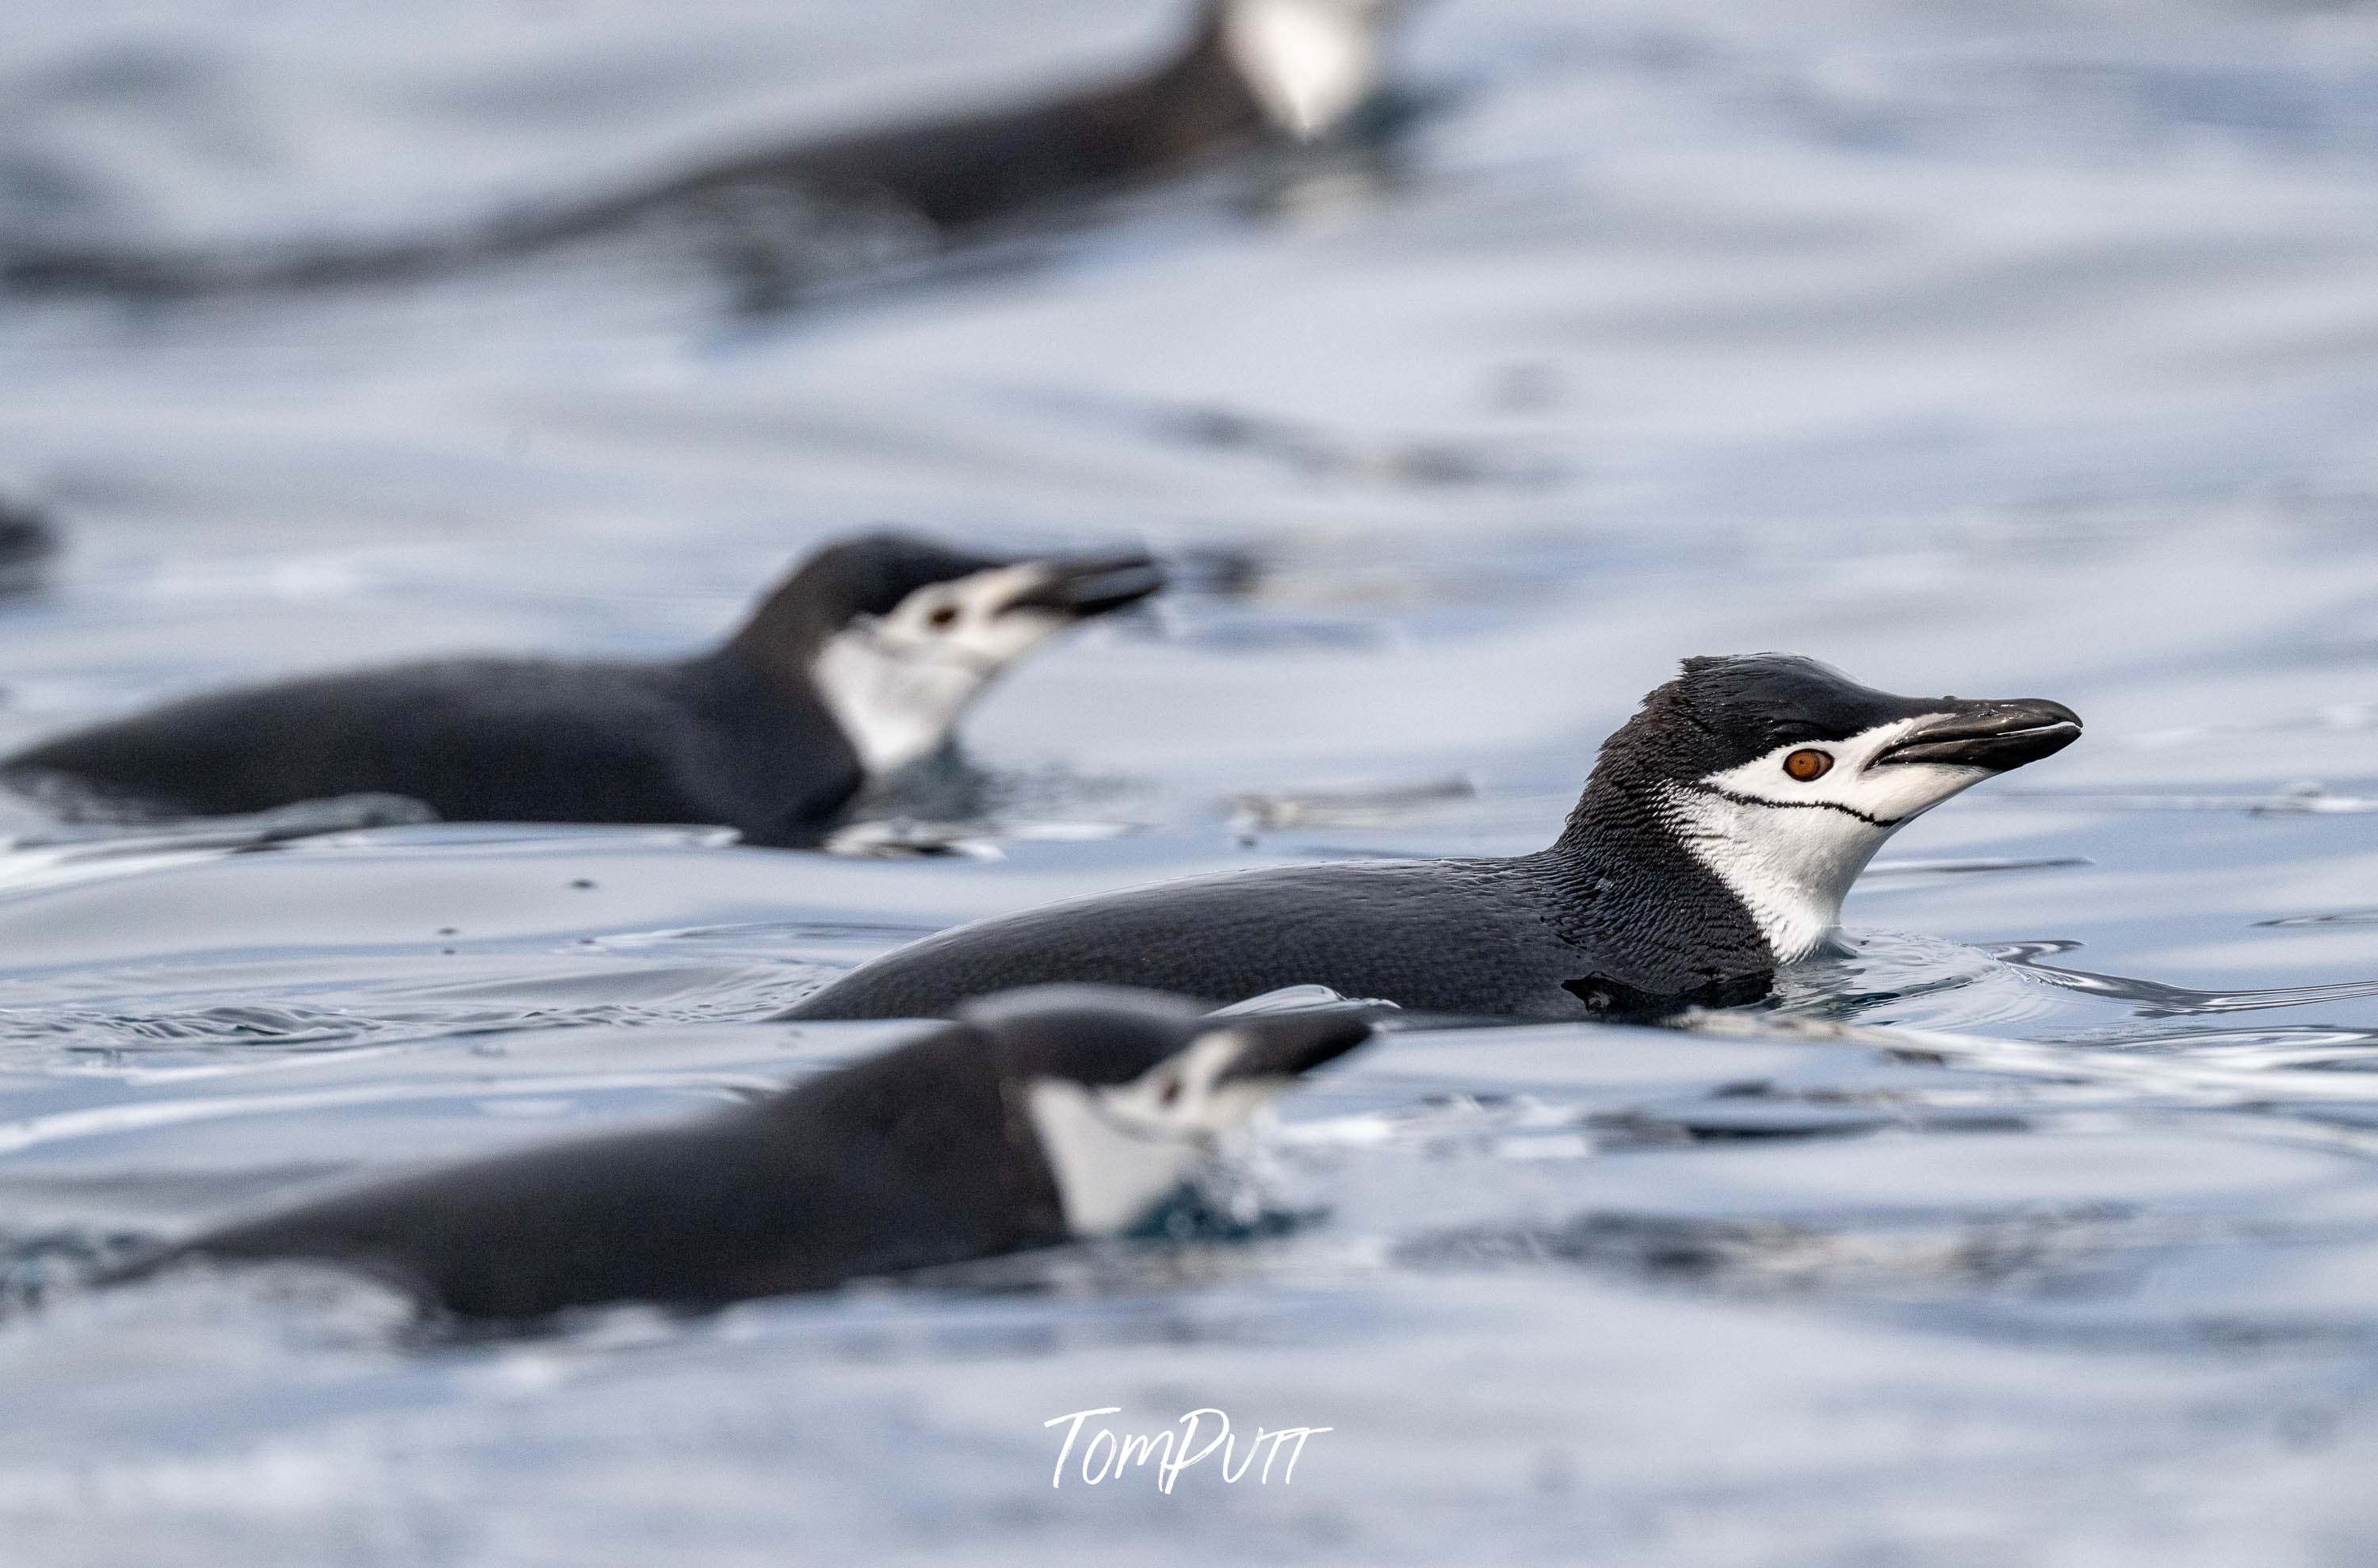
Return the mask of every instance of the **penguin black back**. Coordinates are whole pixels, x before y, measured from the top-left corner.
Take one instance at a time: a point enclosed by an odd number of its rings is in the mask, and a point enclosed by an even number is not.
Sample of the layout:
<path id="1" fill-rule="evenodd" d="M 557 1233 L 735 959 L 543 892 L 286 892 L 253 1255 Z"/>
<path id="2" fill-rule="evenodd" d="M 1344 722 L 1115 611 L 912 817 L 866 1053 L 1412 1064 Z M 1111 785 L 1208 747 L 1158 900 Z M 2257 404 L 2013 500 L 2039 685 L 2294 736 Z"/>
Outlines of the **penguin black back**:
<path id="1" fill-rule="evenodd" d="M 1351 1013 L 1214 1019 L 1182 999 L 1104 988 L 1058 988 L 985 999 L 922 1039 L 697 1122 L 529 1149 L 366 1187 L 213 1231 L 117 1272 L 121 1284 L 186 1260 L 311 1260 L 356 1269 L 407 1293 L 435 1312 L 469 1319 L 528 1321 L 572 1307 L 624 1300 L 707 1306 L 1039 1247 L 1120 1228 L 1097 1217 L 1135 1214 L 1210 1150 L 1210 1137 L 1305 1071 L 1361 1043 L 1369 1027 Z M 1133 1117 L 1142 1100 L 1210 1114 L 1174 1130 L 1142 1114 L 1129 1144 L 1166 1152 L 1152 1175 L 1106 1164 L 1034 1101 L 1048 1092 L 1112 1103 L 1102 1117 Z"/>
<path id="2" fill-rule="evenodd" d="M 1432 1012 L 1556 1018 L 1752 1001 L 1767 991 L 1776 966 L 1804 958 L 1833 925 L 1847 887 L 1882 842 L 1905 821 L 1987 777 L 2051 754 L 2079 736 L 2079 719 L 2059 703 L 1905 698 L 1867 688 L 1810 659 L 1769 655 L 1690 661 L 1609 740 L 1559 838 L 1543 851 L 1510 858 L 1326 864 L 1227 874 L 1076 900 L 961 926 L 866 963 L 789 1011 L 795 1019 L 931 1015 L 955 996 L 1011 985 L 1076 980 L 1151 986 L 1223 1001 L 1303 983 Z"/>
<path id="3" fill-rule="evenodd" d="M 304 801 L 366 793 L 408 796 L 448 820 L 723 824 L 760 844 L 811 844 L 863 785 L 943 745 L 966 706 L 1005 667 L 1061 630 L 1152 592 L 1163 580 L 1152 562 L 1138 555 L 998 561 L 895 534 L 878 534 L 823 549 L 772 592 L 722 647 L 692 658 L 656 664 L 460 657 L 202 695 L 39 744 L 0 763 L 0 778 L 67 815 L 155 817 L 248 814 Z"/>
<path id="4" fill-rule="evenodd" d="M 355 1267 L 446 1313 L 478 1319 L 530 1320 L 575 1305 L 623 1300 L 706 1304 L 825 1287 L 847 1279 L 1052 1243 L 1064 1237 L 1054 1180 L 1030 1152 L 1011 1146 L 997 1061 L 981 1033 L 955 1024 L 901 1050 L 826 1074 L 800 1090 L 691 1124 L 538 1148 L 394 1181 L 225 1229 L 191 1244 L 185 1252 L 221 1260 L 310 1259 Z"/>
<path id="5" fill-rule="evenodd" d="M 1039 103 L 848 135 L 731 158 L 578 210 L 516 223 L 517 244 L 541 244 L 609 227 L 670 206 L 720 201 L 770 187 L 799 189 L 830 202 L 897 209 L 944 233 L 955 232 L 1172 168 L 1237 139 L 1256 135 L 1267 123 L 1262 105 L 1231 57 L 1225 32 L 1226 0 L 1202 6 L 1186 42 L 1173 55 L 1142 74 Z"/>

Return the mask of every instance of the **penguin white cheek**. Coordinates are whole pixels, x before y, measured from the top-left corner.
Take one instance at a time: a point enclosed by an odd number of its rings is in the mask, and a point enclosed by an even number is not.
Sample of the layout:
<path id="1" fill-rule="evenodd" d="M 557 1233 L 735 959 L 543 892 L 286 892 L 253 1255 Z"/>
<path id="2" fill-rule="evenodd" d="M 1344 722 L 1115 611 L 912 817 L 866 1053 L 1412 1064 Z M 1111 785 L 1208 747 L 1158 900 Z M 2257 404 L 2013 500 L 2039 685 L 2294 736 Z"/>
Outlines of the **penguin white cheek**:
<path id="1" fill-rule="evenodd" d="M 1213 1152 L 1221 1136 L 1243 1126 L 1290 1085 L 1285 1078 L 1243 1078 L 1217 1084 L 1214 1077 L 1244 1043 L 1231 1031 L 1216 1031 L 1130 1084 L 1095 1088 L 1053 1077 L 1035 1080 L 1026 1088 L 1027 1109 L 1056 1186 L 1069 1233 L 1085 1238 L 1127 1232 L 1144 1219 Z"/>
<path id="2" fill-rule="evenodd" d="M 1031 1119 L 1057 1189 L 1068 1232 L 1079 1237 L 1111 1236 L 1127 1230 L 1177 1188 L 1204 1151 L 1193 1141 L 1149 1134 L 1121 1125 L 1103 1114 L 1093 1091 L 1064 1080 L 1040 1080 L 1028 1086 L 1027 1101 Z"/>
<path id="3" fill-rule="evenodd" d="M 1327 134 L 1375 90 L 1386 68 L 1380 33 L 1397 7 L 1378 0 L 1233 0 L 1224 18 L 1224 42 L 1233 63 L 1274 124 L 1301 139 L 1311 140 Z"/>
<path id="4" fill-rule="evenodd" d="M 1668 790 L 1668 805 L 1682 842 L 1749 910 L 1779 962 L 1806 958 L 1838 923 L 1842 900 L 1876 851 L 1904 823 L 1990 775 L 1988 768 L 1873 761 L 1880 754 L 1934 718 L 1923 715 L 1875 727 L 1842 741 L 1781 746 L 1756 760 Z"/>
<path id="5" fill-rule="evenodd" d="M 991 570 L 918 590 L 883 617 L 859 617 L 826 640 L 811 667 L 812 682 L 870 774 L 883 775 L 931 754 L 946 742 L 967 707 L 1004 668 L 1064 629 L 1070 619 L 1044 609 L 1016 606 L 1016 600 L 1049 580 L 1045 567 L 1026 565 Z"/>

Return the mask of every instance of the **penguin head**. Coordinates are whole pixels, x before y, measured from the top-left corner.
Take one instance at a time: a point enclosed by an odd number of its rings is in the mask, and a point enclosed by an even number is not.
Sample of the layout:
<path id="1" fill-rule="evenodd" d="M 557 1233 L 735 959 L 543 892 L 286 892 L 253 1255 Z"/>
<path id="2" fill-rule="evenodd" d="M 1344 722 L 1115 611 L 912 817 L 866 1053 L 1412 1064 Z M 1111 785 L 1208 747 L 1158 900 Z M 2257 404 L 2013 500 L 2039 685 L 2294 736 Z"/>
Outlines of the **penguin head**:
<path id="1" fill-rule="evenodd" d="M 1315 141 L 1329 136 L 1375 97 L 1384 81 L 1387 65 L 1387 36 L 1411 0 L 1221 0 L 1220 34 L 1225 54 L 1275 128 L 1298 141 Z"/>
<path id="2" fill-rule="evenodd" d="M 1165 582 L 1161 569 L 1144 554 L 999 559 L 965 552 L 888 531 L 838 542 L 812 555 L 772 593 L 728 645 L 765 673 L 814 689 L 871 775 L 891 772 L 940 748 L 967 705 L 1005 669 L 1059 632 L 1152 594 Z"/>
<path id="3" fill-rule="evenodd" d="M 2052 701 L 1905 697 L 1868 688 L 1820 662 L 1793 655 L 1687 658 L 1679 677 L 1650 694 L 1639 712 L 1606 742 L 1590 787 L 1615 788 L 1650 803 L 1654 816 L 1747 908 L 1780 962 L 1805 957 L 1837 922 L 1843 897 L 1876 850 L 1900 826 L 1985 778 L 2050 755 L 2080 737 L 2082 721 L 2070 708 Z"/>
<path id="4" fill-rule="evenodd" d="M 1110 985 L 1051 985 L 1021 989 L 969 1003 L 955 1015 L 958 1021 L 990 1036 L 1000 1055 L 1002 1075 L 1037 1139 L 1057 1189 L 1069 1232 L 1084 1236 L 1119 1234 L 1145 1217 L 1231 1132 L 1289 1088 L 1300 1075 L 1361 1044 L 1372 1033 L 1368 1020 L 1349 1007 L 1271 1015 L 1218 1017 L 1180 997 Z"/>

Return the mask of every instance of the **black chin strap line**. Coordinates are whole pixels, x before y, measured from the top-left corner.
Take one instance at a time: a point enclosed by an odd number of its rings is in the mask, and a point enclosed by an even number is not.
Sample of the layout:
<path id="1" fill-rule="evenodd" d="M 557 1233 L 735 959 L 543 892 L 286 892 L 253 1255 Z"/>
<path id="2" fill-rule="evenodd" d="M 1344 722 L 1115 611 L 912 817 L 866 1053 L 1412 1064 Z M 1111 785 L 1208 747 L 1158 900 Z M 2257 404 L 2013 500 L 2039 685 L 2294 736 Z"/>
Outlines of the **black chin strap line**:
<path id="1" fill-rule="evenodd" d="M 1818 801 L 1785 801 L 1748 795 L 1699 780 L 1684 783 L 1683 788 L 1741 805 L 1789 809 L 1818 809 L 1836 812 L 1879 828 L 1892 829 L 1904 823 L 1906 817 L 1890 818 L 1879 817 L 1839 802 Z"/>

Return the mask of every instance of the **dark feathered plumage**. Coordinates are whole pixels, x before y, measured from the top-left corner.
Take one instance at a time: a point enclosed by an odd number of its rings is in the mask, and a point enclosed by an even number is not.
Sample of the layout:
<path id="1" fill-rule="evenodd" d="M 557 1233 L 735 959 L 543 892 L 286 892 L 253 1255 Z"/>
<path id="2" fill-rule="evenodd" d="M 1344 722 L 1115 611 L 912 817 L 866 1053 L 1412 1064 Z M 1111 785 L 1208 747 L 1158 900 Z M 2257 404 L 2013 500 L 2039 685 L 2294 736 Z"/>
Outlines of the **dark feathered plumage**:
<path id="1" fill-rule="evenodd" d="M 625 1300 L 710 1305 L 1056 1244 L 1070 1236 L 1057 1180 L 1023 1102 L 1024 1088 L 1045 1078 L 1092 1087 L 1127 1083 L 1218 1029 L 1231 1030 L 1239 1050 L 1231 1072 L 1285 1080 L 1352 1047 L 1369 1033 L 1361 1019 L 1346 1014 L 1215 1020 L 1182 999 L 1090 987 L 988 998 L 926 1037 L 762 1100 L 679 1126 L 582 1139 L 385 1181 L 216 1230 L 115 1272 L 105 1283 L 127 1283 L 183 1260 L 310 1260 L 343 1265 L 384 1280 L 438 1312 L 482 1320 L 535 1320 L 570 1307 Z"/>

